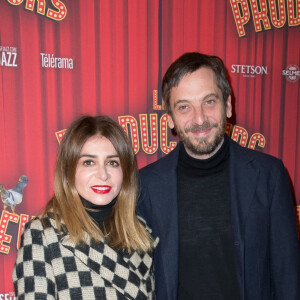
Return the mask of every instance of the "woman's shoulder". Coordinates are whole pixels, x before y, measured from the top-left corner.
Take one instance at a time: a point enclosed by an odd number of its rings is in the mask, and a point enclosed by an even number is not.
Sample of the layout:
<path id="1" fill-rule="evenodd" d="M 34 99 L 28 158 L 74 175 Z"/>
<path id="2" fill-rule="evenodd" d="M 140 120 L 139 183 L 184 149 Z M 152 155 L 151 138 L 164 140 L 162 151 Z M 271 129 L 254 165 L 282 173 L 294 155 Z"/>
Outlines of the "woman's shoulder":
<path id="1" fill-rule="evenodd" d="M 44 230 L 49 227 L 52 227 L 54 222 L 50 221 L 54 219 L 53 218 L 50 213 L 48 213 L 34 217 L 29 221 L 25 224 L 24 229 L 27 230 L 40 230 L 40 231 Z"/>
<path id="2" fill-rule="evenodd" d="M 34 217 L 24 225 L 20 243 L 20 248 L 24 247 L 28 247 L 28 245 L 35 244 L 42 244 L 42 239 L 44 228 L 40 217 Z"/>
<path id="3" fill-rule="evenodd" d="M 33 230 L 43 231 L 43 225 L 41 216 L 38 216 L 34 217 L 26 223 L 24 227 L 24 231 L 28 231 Z"/>
<path id="4" fill-rule="evenodd" d="M 47 214 L 40 215 L 33 218 L 28 222 L 26 223 L 24 227 L 23 232 L 24 239 L 28 240 L 28 238 L 34 238 L 39 239 L 44 235 L 46 235 L 57 236 L 58 234 L 56 223 L 52 214 L 50 213 L 45 213 Z"/>

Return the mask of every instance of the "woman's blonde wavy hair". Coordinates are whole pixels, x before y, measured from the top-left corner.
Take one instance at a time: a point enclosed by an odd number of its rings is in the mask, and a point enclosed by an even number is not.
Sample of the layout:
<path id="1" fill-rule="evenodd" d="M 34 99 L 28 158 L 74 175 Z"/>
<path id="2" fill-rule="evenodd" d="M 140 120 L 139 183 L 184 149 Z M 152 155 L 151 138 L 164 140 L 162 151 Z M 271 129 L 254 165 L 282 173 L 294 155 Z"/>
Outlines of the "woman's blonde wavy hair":
<path id="1" fill-rule="evenodd" d="M 98 242 L 102 238 L 106 239 L 111 247 L 118 249 L 127 249 L 129 252 L 134 249 L 138 251 L 147 251 L 153 249 L 153 240 L 148 232 L 138 219 L 135 213 L 136 208 L 138 184 L 137 173 L 137 165 L 134 153 L 130 142 L 125 132 L 118 123 L 106 116 L 83 116 L 73 122 L 67 130 L 59 146 L 56 163 L 54 183 L 54 195 L 45 207 L 44 214 L 51 211 L 54 215 L 58 228 L 60 228 L 59 224 L 63 221 L 70 235 L 70 238 L 76 243 L 84 242 L 87 234 Z M 113 145 L 119 155 L 121 167 L 123 172 L 123 181 L 121 189 L 111 215 L 105 224 L 105 229 L 103 233 L 86 212 L 75 186 L 75 174 L 78 160 L 83 146 L 87 140 L 94 136 L 101 136 L 107 138 Z"/>

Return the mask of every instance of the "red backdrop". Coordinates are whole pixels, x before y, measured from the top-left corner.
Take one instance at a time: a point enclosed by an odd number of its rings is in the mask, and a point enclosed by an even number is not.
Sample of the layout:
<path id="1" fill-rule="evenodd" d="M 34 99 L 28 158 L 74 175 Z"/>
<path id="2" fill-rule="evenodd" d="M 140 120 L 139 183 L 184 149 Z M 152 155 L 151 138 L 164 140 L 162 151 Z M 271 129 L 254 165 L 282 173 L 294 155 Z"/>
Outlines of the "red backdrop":
<path id="1" fill-rule="evenodd" d="M 18 245 L 18 233 L 27 219 L 37 214 L 52 194 L 53 172 L 59 136 L 58 132 L 66 128 L 74 119 L 83 114 L 106 114 L 123 124 L 132 140 L 137 156 L 139 168 L 165 155 L 174 147 L 176 140 L 167 129 L 161 103 L 160 82 L 165 71 L 172 61 L 186 51 L 197 51 L 220 56 L 227 66 L 234 94 L 234 115 L 228 128 L 228 134 L 244 146 L 271 154 L 282 159 L 289 173 L 293 186 L 296 208 L 300 203 L 300 122 L 299 72 L 300 42 L 300 0 L 294 0 L 141 0 L 63 0 L 0 0 L 0 182 L 7 189 L 13 188 L 23 173 L 30 179 L 23 193 L 23 202 L 17 206 L 14 215 L 9 207 L 5 210 L 0 206 L 0 299 L 13 299 L 11 273 Z"/>

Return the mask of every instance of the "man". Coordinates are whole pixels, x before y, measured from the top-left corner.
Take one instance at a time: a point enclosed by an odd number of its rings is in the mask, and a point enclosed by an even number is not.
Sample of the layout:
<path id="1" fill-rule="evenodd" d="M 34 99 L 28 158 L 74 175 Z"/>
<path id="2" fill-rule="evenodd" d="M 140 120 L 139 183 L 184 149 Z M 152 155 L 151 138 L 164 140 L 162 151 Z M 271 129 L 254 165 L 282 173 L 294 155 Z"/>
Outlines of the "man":
<path id="1" fill-rule="evenodd" d="M 218 57 L 195 53 L 186 53 L 177 59 L 167 70 L 162 83 L 162 94 L 168 116 L 168 126 L 175 130 L 181 141 L 169 155 L 140 170 L 141 192 L 139 203 L 139 211 L 160 241 L 155 251 L 154 262 L 157 300 L 225 299 L 232 300 L 239 299 L 258 300 L 263 299 L 300 300 L 299 249 L 295 217 L 288 176 L 281 161 L 271 156 L 241 147 L 225 135 L 226 119 L 232 116 L 231 92 L 223 62 Z"/>

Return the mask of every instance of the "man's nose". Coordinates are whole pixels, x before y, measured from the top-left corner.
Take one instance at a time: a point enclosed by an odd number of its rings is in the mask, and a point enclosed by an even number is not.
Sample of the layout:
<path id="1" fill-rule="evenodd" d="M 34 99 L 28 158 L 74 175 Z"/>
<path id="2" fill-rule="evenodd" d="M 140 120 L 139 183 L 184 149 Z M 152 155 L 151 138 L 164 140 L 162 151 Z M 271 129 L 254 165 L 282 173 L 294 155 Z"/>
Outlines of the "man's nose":
<path id="1" fill-rule="evenodd" d="M 205 112 L 204 112 L 202 107 L 201 106 L 196 108 L 195 108 L 193 112 L 193 123 L 201 125 L 202 124 L 205 122 L 206 118 Z"/>

